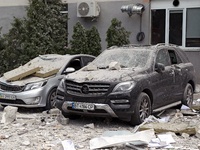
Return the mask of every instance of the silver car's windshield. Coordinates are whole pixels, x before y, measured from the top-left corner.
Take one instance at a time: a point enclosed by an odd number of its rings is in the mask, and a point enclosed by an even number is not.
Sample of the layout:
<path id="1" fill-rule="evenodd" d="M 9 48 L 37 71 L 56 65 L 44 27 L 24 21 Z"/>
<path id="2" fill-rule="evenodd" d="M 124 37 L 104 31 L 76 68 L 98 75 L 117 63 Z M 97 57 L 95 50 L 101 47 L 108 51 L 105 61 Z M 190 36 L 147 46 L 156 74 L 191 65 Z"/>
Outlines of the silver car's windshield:
<path id="1" fill-rule="evenodd" d="M 99 68 L 106 68 L 112 62 L 117 62 L 119 63 L 121 67 L 133 68 L 134 67 L 144 67 L 146 65 L 150 55 L 151 51 L 143 49 L 132 50 L 128 49 L 117 49 L 113 50 L 106 50 L 94 61 L 94 65 L 98 67 Z"/>

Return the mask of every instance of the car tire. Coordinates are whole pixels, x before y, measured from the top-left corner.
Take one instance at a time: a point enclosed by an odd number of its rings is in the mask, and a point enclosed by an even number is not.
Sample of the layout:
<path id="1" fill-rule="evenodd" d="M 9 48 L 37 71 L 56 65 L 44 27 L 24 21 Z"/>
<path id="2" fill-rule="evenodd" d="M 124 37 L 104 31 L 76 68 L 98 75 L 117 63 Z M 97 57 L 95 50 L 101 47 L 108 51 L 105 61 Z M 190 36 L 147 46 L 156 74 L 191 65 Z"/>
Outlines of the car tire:
<path id="1" fill-rule="evenodd" d="M 142 123 L 145 119 L 149 117 L 150 114 L 151 116 L 151 102 L 149 97 L 146 93 L 142 92 L 138 97 L 135 104 L 134 109 L 134 114 L 132 114 L 130 123 L 133 125 L 137 125 Z"/>
<path id="2" fill-rule="evenodd" d="M 66 118 L 68 118 L 72 120 L 78 119 L 82 116 L 80 115 L 74 115 L 67 113 L 66 113 L 62 111 L 62 115 Z"/>
<path id="3" fill-rule="evenodd" d="M 47 97 L 46 103 L 46 107 L 44 107 L 48 110 L 49 110 L 55 107 L 56 97 L 56 88 L 52 89 L 49 93 Z"/>
<path id="4" fill-rule="evenodd" d="M 182 105 L 183 104 L 189 107 L 193 104 L 193 88 L 191 84 L 187 83 L 187 84 L 185 88 L 183 97 L 182 101 Z"/>

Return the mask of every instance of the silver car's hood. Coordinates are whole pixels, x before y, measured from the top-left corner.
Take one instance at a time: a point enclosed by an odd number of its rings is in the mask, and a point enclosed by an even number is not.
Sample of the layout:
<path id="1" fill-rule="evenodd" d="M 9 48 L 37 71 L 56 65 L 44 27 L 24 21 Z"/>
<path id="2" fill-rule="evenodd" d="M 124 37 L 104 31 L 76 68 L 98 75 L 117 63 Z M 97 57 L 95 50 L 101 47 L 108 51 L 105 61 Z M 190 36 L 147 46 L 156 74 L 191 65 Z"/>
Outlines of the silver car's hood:
<path id="1" fill-rule="evenodd" d="M 54 76 L 47 77 L 49 78 L 44 78 L 33 76 L 29 76 L 20 80 L 10 82 L 6 81 L 4 77 L 2 77 L 0 78 L 0 82 L 6 83 L 6 84 L 10 85 L 14 85 L 23 86 L 29 83 L 37 82 L 47 80 L 47 79 L 52 77 Z"/>
<path id="2" fill-rule="evenodd" d="M 81 70 L 74 73 L 69 74 L 64 78 L 68 79 L 73 80 L 77 82 L 92 81 L 97 81 L 114 82 L 121 82 L 131 80 L 133 79 L 133 76 L 137 75 L 140 71 L 141 73 L 141 68 L 137 69 L 125 68 L 127 69 L 115 70 L 101 69 L 94 71 L 83 71 Z"/>

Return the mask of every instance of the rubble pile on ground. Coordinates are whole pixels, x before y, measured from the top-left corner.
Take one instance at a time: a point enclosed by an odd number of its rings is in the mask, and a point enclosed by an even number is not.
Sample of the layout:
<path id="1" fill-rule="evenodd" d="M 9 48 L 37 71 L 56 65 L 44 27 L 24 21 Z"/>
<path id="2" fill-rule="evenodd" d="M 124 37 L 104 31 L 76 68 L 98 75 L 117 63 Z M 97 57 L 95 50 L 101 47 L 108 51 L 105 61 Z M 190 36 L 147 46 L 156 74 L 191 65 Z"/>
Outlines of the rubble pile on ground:
<path id="1" fill-rule="evenodd" d="M 100 149 L 114 150 L 123 149 L 146 149 L 150 150 L 159 149 L 167 149 L 171 148 L 176 149 L 200 149 L 200 120 L 199 113 L 189 110 L 180 111 L 175 109 L 170 109 L 157 116 L 150 116 L 144 124 L 134 127 L 127 123 L 122 121 L 99 118 L 82 117 L 82 118 L 75 120 L 71 120 L 67 118 L 64 118 L 58 109 L 53 109 L 49 111 L 45 111 L 38 109 L 34 110 L 30 109 L 24 109 L 8 106 L 4 108 L 0 106 L 0 117 L 1 121 L 0 126 L 0 149 L 13 150 L 62 150 L 67 149 L 86 150 L 99 148 Z M 132 143 L 130 139 L 134 139 Z"/>

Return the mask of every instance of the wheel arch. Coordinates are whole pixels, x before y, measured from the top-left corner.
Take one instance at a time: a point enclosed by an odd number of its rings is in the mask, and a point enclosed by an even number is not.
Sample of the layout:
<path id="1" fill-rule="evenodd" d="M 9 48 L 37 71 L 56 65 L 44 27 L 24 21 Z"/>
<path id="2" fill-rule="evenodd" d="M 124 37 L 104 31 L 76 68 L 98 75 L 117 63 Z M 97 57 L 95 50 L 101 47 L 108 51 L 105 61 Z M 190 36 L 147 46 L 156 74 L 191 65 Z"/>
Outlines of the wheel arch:
<path id="1" fill-rule="evenodd" d="M 153 104 L 153 95 L 151 91 L 152 90 L 146 89 L 145 88 L 142 92 L 146 93 L 149 97 L 151 102 L 151 107 Z"/>
<path id="2" fill-rule="evenodd" d="M 193 89 L 193 93 L 195 90 L 195 82 L 192 80 L 191 79 L 188 83 L 192 85 Z"/>

